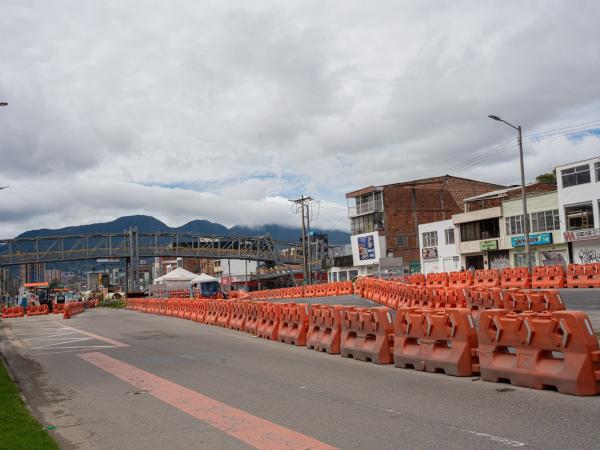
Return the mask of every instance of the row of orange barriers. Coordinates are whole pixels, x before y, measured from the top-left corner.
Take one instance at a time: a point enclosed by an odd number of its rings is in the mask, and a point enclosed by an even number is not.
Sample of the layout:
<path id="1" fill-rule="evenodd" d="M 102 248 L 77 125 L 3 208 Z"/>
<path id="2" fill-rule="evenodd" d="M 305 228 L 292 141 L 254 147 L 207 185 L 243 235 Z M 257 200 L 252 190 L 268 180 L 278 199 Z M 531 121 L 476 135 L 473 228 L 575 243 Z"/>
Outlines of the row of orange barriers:
<path id="1" fill-rule="evenodd" d="M 552 387 L 560 392 L 575 395 L 594 395 L 600 393 L 600 348 L 588 317 L 583 312 L 573 311 L 516 312 L 505 309 L 492 309 L 481 311 L 479 325 L 468 308 L 433 309 L 418 307 L 411 307 L 394 310 L 385 307 L 365 308 L 350 306 L 252 301 L 161 299 L 133 299 L 128 301 L 128 309 L 190 319 L 195 321 L 251 333 L 263 338 L 305 347 L 318 351 L 380 364 L 393 364 L 398 367 L 458 376 L 470 376 L 481 374 L 482 379 L 495 382 L 506 381 L 516 385 L 539 389 Z"/>
<path id="2" fill-rule="evenodd" d="M 78 314 L 84 312 L 86 305 L 84 302 L 71 302 L 65 304 L 63 312 L 63 317 L 64 319 L 68 319 L 72 317 L 73 315 Z"/>
<path id="3" fill-rule="evenodd" d="M 352 281 L 340 281 L 342 282 L 321 283 L 321 284 L 266 290 L 249 292 L 250 297 L 256 300 L 294 299 L 350 295 L 354 293 Z"/>
<path id="4" fill-rule="evenodd" d="M 25 312 L 24 308 L 20 306 L 16 306 L 10 307 L 3 306 L 1 311 L 1 315 L 2 319 L 9 318 L 11 318 L 24 317 L 25 313 Z"/>
<path id="5" fill-rule="evenodd" d="M 430 273 L 426 275 L 418 274 L 407 276 L 402 279 L 403 284 L 408 284 L 417 286 L 444 287 L 466 287 L 473 286 L 477 287 L 532 288 L 600 288 L 600 262 L 590 264 L 569 264 L 566 271 L 563 266 L 535 266 L 530 274 L 528 268 L 514 268 L 479 270 L 474 271 Z"/>
<path id="6" fill-rule="evenodd" d="M 27 316 L 31 316 L 48 315 L 49 313 L 48 305 L 47 304 L 44 304 L 40 305 L 32 305 L 28 306 L 27 311 Z"/>
<path id="7" fill-rule="evenodd" d="M 555 289 L 505 289 L 497 287 L 488 288 L 480 287 L 465 287 L 461 288 L 445 287 L 426 287 L 407 285 L 397 282 L 371 278 L 361 279 L 359 291 L 361 296 L 374 302 L 393 309 L 398 309 L 410 307 L 419 307 L 433 309 L 458 308 L 468 308 L 477 320 L 480 311 L 487 309 L 505 309 L 517 312 L 532 311 L 536 312 L 565 310 L 566 308 L 559 291 Z"/>

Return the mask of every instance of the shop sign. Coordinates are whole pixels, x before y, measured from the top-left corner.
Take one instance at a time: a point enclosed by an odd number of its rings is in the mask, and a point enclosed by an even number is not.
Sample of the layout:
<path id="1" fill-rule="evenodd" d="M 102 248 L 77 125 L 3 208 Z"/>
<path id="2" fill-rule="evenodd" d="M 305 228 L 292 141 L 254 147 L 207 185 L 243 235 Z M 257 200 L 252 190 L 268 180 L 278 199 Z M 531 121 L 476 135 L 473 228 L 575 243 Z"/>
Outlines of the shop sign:
<path id="1" fill-rule="evenodd" d="M 481 241 L 480 244 L 480 250 L 482 251 L 497 250 L 498 248 L 498 241 L 496 240 L 489 240 L 487 241 Z"/>
<path id="2" fill-rule="evenodd" d="M 594 229 L 586 229 L 570 231 L 564 231 L 564 240 L 567 242 L 600 239 L 600 228 L 596 228 Z"/>
<path id="3" fill-rule="evenodd" d="M 423 248 L 422 251 L 422 256 L 424 260 L 433 259 L 437 259 L 438 257 L 438 251 L 437 247 L 432 247 L 428 248 Z"/>
<path id="4" fill-rule="evenodd" d="M 533 246 L 536 245 L 543 245 L 552 244 L 553 240 L 552 239 L 552 233 L 541 233 L 539 234 L 531 234 L 529 237 L 529 245 Z M 517 236 L 511 238 L 511 245 L 514 247 L 521 247 L 525 246 L 525 236 Z"/>

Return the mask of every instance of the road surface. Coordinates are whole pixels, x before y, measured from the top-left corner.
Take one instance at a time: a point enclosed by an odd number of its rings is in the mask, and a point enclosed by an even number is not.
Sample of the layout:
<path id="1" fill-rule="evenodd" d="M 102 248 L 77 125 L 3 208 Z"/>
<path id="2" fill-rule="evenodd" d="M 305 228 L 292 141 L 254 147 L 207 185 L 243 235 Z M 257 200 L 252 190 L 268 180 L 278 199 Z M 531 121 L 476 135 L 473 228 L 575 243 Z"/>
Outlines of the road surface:
<path id="1" fill-rule="evenodd" d="M 66 320 L 56 316 L 10 319 L 0 323 L 0 348 L 37 418 L 44 426 L 52 425 L 62 448 L 135 449 L 246 448 L 284 448 L 293 444 L 298 448 L 424 449 L 457 448 L 469 449 L 520 447 L 552 449 L 577 448 L 597 448 L 600 441 L 600 397 L 587 398 L 484 382 L 476 378 L 460 378 L 376 365 L 257 338 L 245 333 L 178 319 L 122 310 L 95 309 Z"/>

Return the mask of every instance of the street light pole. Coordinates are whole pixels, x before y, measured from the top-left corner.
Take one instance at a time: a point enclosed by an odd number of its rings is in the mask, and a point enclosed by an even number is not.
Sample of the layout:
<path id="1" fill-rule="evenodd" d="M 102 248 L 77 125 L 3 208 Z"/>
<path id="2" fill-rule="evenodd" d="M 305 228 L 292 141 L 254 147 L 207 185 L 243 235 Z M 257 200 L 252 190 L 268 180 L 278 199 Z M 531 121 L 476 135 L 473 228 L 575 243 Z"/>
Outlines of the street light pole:
<path id="1" fill-rule="evenodd" d="M 514 129 L 518 132 L 518 138 L 520 162 L 521 189 L 523 216 L 523 225 L 524 229 L 526 262 L 530 274 L 532 269 L 532 264 L 530 248 L 530 227 L 527 209 L 526 195 L 525 176 L 523 155 L 522 132 L 522 126 L 515 126 L 495 115 L 489 115 L 488 117 L 494 120 L 503 122 Z"/>

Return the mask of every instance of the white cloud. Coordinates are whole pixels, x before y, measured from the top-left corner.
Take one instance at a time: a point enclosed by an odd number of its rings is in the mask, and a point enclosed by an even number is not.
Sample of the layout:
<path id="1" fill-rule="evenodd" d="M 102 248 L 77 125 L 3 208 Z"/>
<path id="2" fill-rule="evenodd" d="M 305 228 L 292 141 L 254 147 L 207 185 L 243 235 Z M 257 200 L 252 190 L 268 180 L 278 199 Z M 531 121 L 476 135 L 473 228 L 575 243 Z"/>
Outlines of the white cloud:
<path id="1" fill-rule="evenodd" d="M 1 42 L 0 100 L 9 101 L 9 108 L 0 108 L 0 184 L 11 184 L 11 189 L 0 193 L 0 236 L 9 236 L 28 229 L 86 223 L 136 213 L 152 214 L 173 226 L 195 218 L 244 225 L 299 222 L 284 199 L 303 192 L 336 204 L 321 210 L 323 225 L 346 228 L 343 193 L 365 186 L 443 174 L 453 167 L 513 138 L 511 130 L 486 118 L 492 112 L 524 125 L 526 133 L 599 119 L 600 40 L 596 36 L 600 4 L 563 2 L 439 2 L 432 4 L 389 1 L 369 4 L 363 2 L 175 1 L 120 2 L 24 2 L 4 1 L 0 20 Z M 526 144 L 527 173 L 530 179 L 560 163 L 599 154 L 597 136 L 575 141 L 562 139 Z M 507 184 L 518 182 L 517 152 L 508 151 L 451 174 Z"/>

